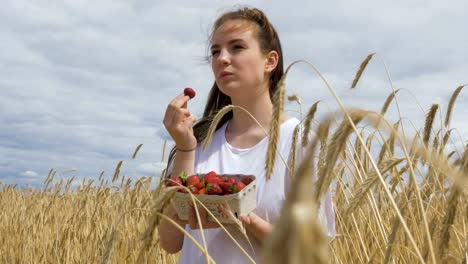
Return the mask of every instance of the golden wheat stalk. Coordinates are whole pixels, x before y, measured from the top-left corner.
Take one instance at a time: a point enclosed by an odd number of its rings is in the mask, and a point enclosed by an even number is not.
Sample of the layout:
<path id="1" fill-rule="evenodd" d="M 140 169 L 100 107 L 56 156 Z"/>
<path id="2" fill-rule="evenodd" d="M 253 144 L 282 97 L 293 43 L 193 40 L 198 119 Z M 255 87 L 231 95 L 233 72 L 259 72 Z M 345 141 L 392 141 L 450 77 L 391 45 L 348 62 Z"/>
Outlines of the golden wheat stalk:
<path id="1" fill-rule="evenodd" d="M 388 197 L 390 201 L 393 208 L 398 216 L 407 235 L 415 252 L 419 259 L 423 261 L 421 253 L 417 246 L 416 242 L 411 234 L 405 221 L 401 215 L 389 189 L 383 179 L 382 175 L 378 174 L 380 180 L 382 184 L 383 189 Z M 352 121 L 352 119 L 346 110 L 346 109 L 334 90 L 328 82 L 316 67 L 312 64 L 306 61 L 300 60 L 291 63 L 289 67 L 297 63 L 302 62 L 306 63 L 313 68 L 313 69 L 319 76 L 323 81 L 336 100 L 340 108 L 343 112 L 350 123 L 351 127 L 357 133 L 357 129 Z M 426 229 L 426 233 L 428 233 L 427 220 L 423 214 L 423 221 Z M 421 205 L 422 202 L 420 197 L 419 190 L 416 185 L 416 192 L 418 195 L 418 201 Z M 414 176 L 414 172 L 410 165 L 410 176 L 413 180 Z M 369 159 L 372 165 L 377 170 L 377 166 L 373 159 Z M 433 261 L 435 261 L 435 256 L 431 246 L 431 256 Z M 408 160 L 409 159 L 408 154 L 406 148 L 402 148 Z M 361 144 L 364 144 L 362 138 L 358 135 Z M 366 155 L 371 156 L 368 150 L 366 150 Z M 430 235 L 428 234 L 427 238 L 430 242 Z M 379 123 L 382 118 L 379 115 Z M 420 206 L 421 211 L 423 206 Z"/>
<path id="2" fill-rule="evenodd" d="M 207 135 L 202 147 L 203 150 L 207 150 L 206 149 L 211 143 L 213 137 L 216 131 L 216 129 L 218 124 L 221 120 L 223 116 L 234 109 L 234 106 L 232 105 L 227 105 L 217 112 L 213 119 L 209 128 L 208 131 Z"/>
<path id="3" fill-rule="evenodd" d="M 285 84 L 285 79 L 287 75 L 289 68 L 288 67 L 277 85 L 278 85 L 278 89 L 273 96 L 273 116 L 270 124 L 269 135 L 269 140 L 266 157 L 266 162 L 265 166 L 266 174 L 266 179 L 269 180 L 273 171 L 276 158 L 278 139 L 279 141 L 280 125 L 280 119 L 282 114 L 284 110 Z"/>
<path id="4" fill-rule="evenodd" d="M 112 182 L 114 182 L 118 179 L 120 172 L 120 171 L 123 161 L 121 161 L 123 160 L 119 161 L 115 170 L 114 175 L 112 179 Z"/>
<path id="5" fill-rule="evenodd" d="M 317 221 L 317 213 L 318 205 L 311 194 L 311 183 L 310 178 L 314 167 L 312 160 L 318 144 L 318 138 L 315 138 L 307 150 L 306 155 L 298 170 L 298 171 L 291 184 L 291 189 L 296 190 L 287 194 L 287 198 L 281 210 L 280 217 L 273 232 L 265 243 L 262 261 L 265 263 L 302 263 L 328 263 L 326 238 Z M 325 127 L 329 126 L 330 118 L 327 124 L 322 123 L 319 127 L 318 135 L 320 135 Z"/>
<path id="6" fill-rule="evenodd" d="M 455 185 L 454 185 L 450 196 L 448 200 L 448 204 L 446 212 L 443 221 L 442 229 L 438 238 L 438 253 L 437 257 L 441 264 L 446 255 L 446 252 L 448 247 L 449 247 L 451 235 L 450 234 L 450 230 L 453 226 L 453 222 L 454 223 L 458 205 L 460 192 L 459 188 Z"/>
<path id="7" fill-rule="evenodd" d="M 392 230 L 387 240 L 387 248 L 384 256 L 384 260 L 383 263 L 388 264 L 391 260 L 394 254 L 393 253 L 395 248 L 399 230 L 401 225 L 400 221 L 399 221 L 397 216 L 396 215 L 393 219 L 391 226 L 392 226 L 391 230 Z M 401 195 L 400 198 L 399 207 L 402 215 L 405 216 L 409 206 L 408 201 L 405 195 Z"/>
<path id="8" fill-rule="evenodd" d="M 425 120 L 425 124 L 423 134 L 423 141 L 426 146 L 427 146 L 429 141 L 432 129 L 434 119 L 437 112 L 439 106 L 437 104 L 433 104 L 430 109 L 427 115 Z"/>
<path id="9" fill-rule="evenodd" d="M 385 154 L 388 153 L 389 153 L 389 158 L 393 158 L 392 157 L 394 153 L 395 140 L 395 136 L 396 134 L 392 132 L 389 137 L 384 143 L 379 153 L 378 159 L 378 163 L 379 165 L 382 161 L 383 162 Z M 401 119 L 400 120 L 396 122 L 393 126 L 393 131 L 398 131 Z"/>
<path id="10" fill-rule="evenodd" d="M 144 144 L 139 144 L 135 150 L 132 156 L 132 159 L 136 159 L 135 158 L 138 152 L 143 145 Z"/>
<path id="11" fill-rule="evenodd" d="M 309 134 L 311 129 L 312 120 L 314 119 L 315 114 L 317 110 L 318 104 L 321 101 L 317 101 L 311 106 L 306 116 L 304 123 L 304 128 L 302 136 L 302 146 L 305 147 L 308 143 L 309 138 Z"/>
<path id="12" fill-rule="evenodd" d="M 445 126 L 448 127 L 450 122 L 452 113 L 455 103 L 456 100 L 461 91 L 466 84 L 462 85 L 461 85 L 455 90 L 450 99 L 445 118 Z"/>
<path id="13" fill-rule="evenodd" d="M 290 161 L 290 169 L 292 173 L 290 176 L 293 177 L 296 171 L 295 166 L 296 168 L 296 153 L 297 149 L 296 149 L 299 131 L 301 124 L 299 123 L 295 128 L 293 132 L 291 147 L 290 154 L 289 153 Z"/>
<path id="14" fill-rule="evenodd" d="M 368 64 L 372 58 L 376 53 L 370 53 L 361 64 L 358 70 L 352 83 L 351 89 L 355 88 L 363 73 Z"/>
<path id="15" fill-rule="evenodd" d="M 287 100 L 291 102 L 297 102 L 300 106 L 302 103 L 300 97 L 298 94 L 295 94 L 287 96 Z"/>
<path id="16" fill-rule="evenodd" d="M 352 127 L 348 121 L 349 120 L 344 120 L 340 126 L 337 130 L 333 135 L 330 141 L 326 156 L 327 165 L 319 168 L 318 177 L 315 187 L 315 198 L 319 202 L 321 198 L 327 191 L 329 186 L 332 181 L 333 177 L 333 173 L 331 171 L 338 159 L 339 153 L 341 153 L 346 145 L 347 139 L 353 131 Z M 350 110 L 349 114 L 352 120 L 353 125 L 359 123 L 364 117 L 367 113 L 366 111 L 356 110 Z"/>
<path id="17" fill-rule="evenodd" d="M 400 89 L 398 89 L 394 91 L 390 93 L 390 94 L 387 98 L 383 106 L 382 107 L 381 112 L 380 112 L 382 116 L 384 116 L 388 109 L 388 108 L 398 92 L 399 92 Z"/>
<path id="18" fill-rule="evenodd" d="M 351 214 L 359 205 L 370 190 L 378 181 L 377 173 L 373 170 L 369 175 L 360 185 L 354 193 L 348 207 L 345 212 L 345 216 Z M 400 158 L 396 159 L 390 159 L 386 161 L 379 165 L 379 169 L 382 175 L 383 175 L 390 170 L 402 162 L 405 158 Z"/>

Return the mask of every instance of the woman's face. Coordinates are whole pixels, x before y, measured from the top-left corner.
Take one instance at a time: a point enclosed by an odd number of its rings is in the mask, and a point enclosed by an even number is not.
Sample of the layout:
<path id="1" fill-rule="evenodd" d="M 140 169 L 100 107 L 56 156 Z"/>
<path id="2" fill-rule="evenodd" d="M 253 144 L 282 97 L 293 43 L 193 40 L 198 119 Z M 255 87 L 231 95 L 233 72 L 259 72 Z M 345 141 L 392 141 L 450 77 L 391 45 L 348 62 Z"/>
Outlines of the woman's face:
<path id="1" fill-rule="evenodd" d="M 236 19 L 238 20 L 230 20 L 222 24 L 215 32 L 212 39 L 211 56 L 212 68 L 217 85 L 222 92 L 231 97 L 253 96 L 257 93 L 262 93 L 265 88 L 268 89 L 268 85 L 263 85 L 268 83 L 268 72 L 266 68 L 267 58 L 261 51 L 259 42 L 257 38 L 257 29 L 255 25 L 247 21 Z"/>

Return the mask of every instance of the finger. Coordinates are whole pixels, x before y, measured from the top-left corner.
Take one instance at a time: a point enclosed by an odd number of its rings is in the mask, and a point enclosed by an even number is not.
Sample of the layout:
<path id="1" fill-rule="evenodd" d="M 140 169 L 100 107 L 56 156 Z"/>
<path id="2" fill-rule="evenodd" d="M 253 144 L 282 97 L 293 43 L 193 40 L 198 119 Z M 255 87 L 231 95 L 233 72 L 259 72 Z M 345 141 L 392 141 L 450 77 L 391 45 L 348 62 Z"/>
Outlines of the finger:
<path id="1" fill-rule="evenodd" d="M 195 212 L 194 206 L 193 206 L 190 202 L 188 207 L 189 209 L 189 220 L 188 220 L 190 228 L 193 229 L 197 229 L 198 226 L 196 217 Z"/>
<path id="2" fill-rule="evenodd" d="M 259 217 L 255 213 L 251 212 L 252 213 L 247 214 L 249 225 L 256 225 L 261 224 L 259 223 L 263 221 L 264 220 Z"/>
<path id="3" fill-rule="evenodd" d="M 200 211 L 200 217 L 201 225 L 203 228 L 207 228 L 208 224 L 207 213 L 205 209 L 206 208 L 200 208 L 199 213 Z"/>
<path id="4" fill-rule="evenodd" d="M 197 218 L 197 222 L 201 224 L 196 226 L 198 229 L 203 228 L 203 229 L 210 228 L 209 225 L 209 223 L 207 219 L 207 213 L 204 207 L 198 207 L 197 206 L 200 219 Z M 194 216 L 197 217 L 197 215 Z"/>
<path id="5" fill-rule="evenodd" d="M 218 228 L 220 227 L 218 223 L 209 221 L 208 218 L 208 213 L 203 207 L 201 210 L 202 212 L 200 214 L 201 219 L 203 228 L 208 229 L 214 228 Z"/>
<path id="6" fill-rule="evenodd" d="M 242 215 L 241 214 L 240 219 L 246 226 L 250 227 L 251 226 L 258 226 L 262 224 L 263 224 L 264 220 L 259 217 L 259 216 L 252 212 L 246 215 Z"/>
<path id="7" fill-rule="evenodd" d="M 169 104 L 179 108 L 185 108 L 187 107 L 187 103 L 190 99 L 190 97 L 185 95 L 182 93 L 175 97 Z"/>
<path id="8" fill-rule="evenodd" d="M 240 218 L 241 222 L 246 225 L 250 225 L 250 219 L 248 215 L 241 215 Z"/>
<path id="9" fill-rule="evenodd" d="M 173 114 L 172 119 L 173 123 L 174 121 L 176 125 L 177 124 L 184 120 L 186 118 L 191 116 L 191 114 L 189 110 L 180 108 L 182 109 L 176 109 Z"/>
<path id="10" fill-rule="evenodd" d="M 191 114 L 189 110 L 185 109 L 179 109 L 175 111 L 171 118 L 169 123 L 171 127 L 177 126 L 178 125 L 186 120 L 188 119 L 186 118 L 190 118 Z"/>

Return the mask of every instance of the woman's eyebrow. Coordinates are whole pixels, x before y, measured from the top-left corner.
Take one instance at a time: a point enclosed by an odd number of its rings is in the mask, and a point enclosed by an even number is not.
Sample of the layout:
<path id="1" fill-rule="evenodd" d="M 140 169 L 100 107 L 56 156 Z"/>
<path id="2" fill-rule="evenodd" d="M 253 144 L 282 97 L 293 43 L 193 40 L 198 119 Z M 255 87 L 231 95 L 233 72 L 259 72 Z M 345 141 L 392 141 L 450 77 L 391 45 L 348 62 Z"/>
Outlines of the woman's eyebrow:
<path id="1" fill-rule="evenodd" d="M 231 44 L 237 42 L 244 42 L 244 40 L 239 38 L 235 39 L 233 39 L 228 42 L 228 44 Z M 218 44 L 213 44 L 210 49 L 220 48 L 219 47 L 221 46 Z"/>

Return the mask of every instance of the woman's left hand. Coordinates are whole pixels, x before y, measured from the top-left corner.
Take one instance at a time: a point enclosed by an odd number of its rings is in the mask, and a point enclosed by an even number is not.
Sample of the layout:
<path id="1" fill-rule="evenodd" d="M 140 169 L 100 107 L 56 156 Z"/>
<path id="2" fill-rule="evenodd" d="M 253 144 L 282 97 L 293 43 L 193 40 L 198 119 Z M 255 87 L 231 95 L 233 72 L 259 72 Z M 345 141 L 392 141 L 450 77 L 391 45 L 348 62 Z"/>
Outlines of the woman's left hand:
<path id="1" fill-rule="evenodd" d="M 248 214 L 240 216 L 240 219 L 248 231 L 249 231 L 261 242 L 265 240 L 265 238 L 271 234 L 273 229 L 273 225 L 263 219 L 254 213 L 252 212 Z"/>

